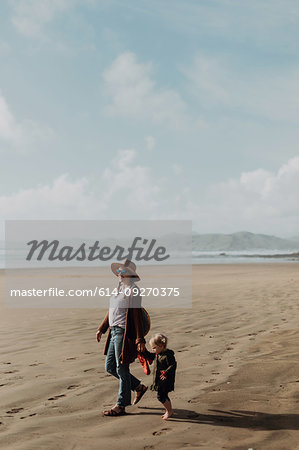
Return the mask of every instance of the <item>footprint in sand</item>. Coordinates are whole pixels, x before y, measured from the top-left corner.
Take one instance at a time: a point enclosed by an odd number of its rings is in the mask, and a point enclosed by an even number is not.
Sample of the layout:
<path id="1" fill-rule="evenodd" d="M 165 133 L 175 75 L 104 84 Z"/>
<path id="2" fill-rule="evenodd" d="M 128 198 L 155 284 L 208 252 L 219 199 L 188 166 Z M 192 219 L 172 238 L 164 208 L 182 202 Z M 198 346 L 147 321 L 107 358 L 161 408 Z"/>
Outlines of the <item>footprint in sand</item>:
<path id="1" fill-rule="evenodd" d="M 70 358 L 66 358 L 66 360 L 75 360 L 78 358 L 74 357 L 68 357 Z"/>
<path id="2" fill-rule="evenodd" d="M 7 385 L 5 384 L 0 384 L 0 387 Z"/>
<path id="3" fill-rule="evenodd" d="M 78 387 L 80 387 L 80 385 L 71 385 L 66 388 L 69 390 L 74 389 Z"/>
<path id="4" fill-rule="evenodd" d="M 35 363 L 29 364 L 29 366 L 33 366 L 31 367 L 36 366 L 43 364 L 45 363 L 37 362 Z"/>
<path id="5" fill-rule="evenodd" d="M 11 370 L 13 371 L 7 371 L 3 373 L 5 374 L 10 374 L 20 372 L 17 370 Z"/>
<path id="6" fill-rule="evenodd" d="M 84 372 L 93 371 L 97 369 L 94 368 L 88 368 L 90 369 L 85 369 Z"/>
<path id="7" fill-rule="evenodd" d="M 27 416 L 23 416 L 19 418 L 22 419 L 23 419 L 37 415 L 35 414 L 37 413 L 34 413 L 30 414 Z"/>
<path id="8" fill-rule="evenodd" d="M 23 410 L 23 408 L 12 408 L 12 409 L 6 412 L 6 414 L 15 414 Z"/>
<path id="9" fill-rule="evenodd" d="M 156 431 L 152 433 L 154 436 L 158 436 L 164 434 L 166 434 L 167 431 L 171 431 L 170 430 L 169 428 L 164 428 L 158 431 Z"/>
<path id="10" fill-rule="evenodd" d="M 48 398 L 48 400 L 56 400 L 62 397 L 65 397 L 65 394 L 59 394 L 61 395 L 57 395 L 53 397 Z"/>

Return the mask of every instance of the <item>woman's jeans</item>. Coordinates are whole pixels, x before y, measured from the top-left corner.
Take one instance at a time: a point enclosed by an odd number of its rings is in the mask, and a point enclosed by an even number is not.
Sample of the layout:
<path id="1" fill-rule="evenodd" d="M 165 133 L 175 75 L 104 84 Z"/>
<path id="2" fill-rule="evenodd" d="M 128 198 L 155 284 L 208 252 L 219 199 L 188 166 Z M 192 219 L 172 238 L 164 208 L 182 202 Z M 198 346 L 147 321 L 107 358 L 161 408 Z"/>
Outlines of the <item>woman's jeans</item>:
<path id="1" fill-rule="evenodd" d="M 118 361 L 121 354 L 124 335 L 124 329 L 120 327 L 116 326 L 111 328 L 111 335 L 105 363 L 105 368 L 108 373 L 114 376 L 119 379 L 119 389 L 118 396 L 117 405 L 123 407 L 131 405 L 131 389 L 133 392 L 137 388 L 140 383 L 140 381 L 130 373 L 129 369 L 129 365 L 122 364 Z"/>

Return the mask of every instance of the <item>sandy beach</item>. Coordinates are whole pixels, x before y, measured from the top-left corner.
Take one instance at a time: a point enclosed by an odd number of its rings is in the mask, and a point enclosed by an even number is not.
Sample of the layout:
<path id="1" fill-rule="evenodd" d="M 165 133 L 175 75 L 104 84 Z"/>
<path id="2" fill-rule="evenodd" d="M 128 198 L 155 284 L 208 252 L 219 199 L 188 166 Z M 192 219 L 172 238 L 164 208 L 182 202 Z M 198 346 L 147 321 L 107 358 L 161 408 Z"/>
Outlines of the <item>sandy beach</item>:
<path id="1" fill-rule="evenodd" d="M 119 382 L 104 372 L 104 338 L 99 345 L 95 338 L 96 329 L 107 311 L 103 309 L 7 309 L 4 304 L 4 271 L 1 272 L 0 361 L 0 448 L 7 450 L 64 449 L 190 449 L 216 450 L 220 449 L 241 450 L 249 449 L 294 450 L 299 448 L 299 360 L 298 355 L 299 333 L 299 263 L 271 263 L 265 264 L 217 265 L 193 265 L 193 309 L 149 310 L 153 324 L 150 334 L 161 331 L 169 337 L 169 347 L 175 351 L 178 366 L 175 391 L 171 394 L 175 415 L 167 422 L 160 418 L 163 409 L 152 392 L 148 391 L 139 404 L 128 408 L 126 416 L 114 418 L 102 417 L 101 412 L 114 404 Z M 151 376 L 144 376 L 140 365 L 137 361 L 131 365 L 131 371 L 147 385 L 151 384 Z"/>

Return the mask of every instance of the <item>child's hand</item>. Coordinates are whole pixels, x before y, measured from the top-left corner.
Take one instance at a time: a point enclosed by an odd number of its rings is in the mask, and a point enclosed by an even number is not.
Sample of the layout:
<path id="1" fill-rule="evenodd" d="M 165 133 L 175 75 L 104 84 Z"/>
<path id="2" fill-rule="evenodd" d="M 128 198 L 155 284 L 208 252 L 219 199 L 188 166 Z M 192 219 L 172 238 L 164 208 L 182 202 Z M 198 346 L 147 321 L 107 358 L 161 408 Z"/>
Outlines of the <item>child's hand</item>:
<path id="1" fill-rule="evenodd" d="M 160 379 L 163 381 L 167 379 L 167 375 L 166 375 L 164 370 L 161 370 Z"/>

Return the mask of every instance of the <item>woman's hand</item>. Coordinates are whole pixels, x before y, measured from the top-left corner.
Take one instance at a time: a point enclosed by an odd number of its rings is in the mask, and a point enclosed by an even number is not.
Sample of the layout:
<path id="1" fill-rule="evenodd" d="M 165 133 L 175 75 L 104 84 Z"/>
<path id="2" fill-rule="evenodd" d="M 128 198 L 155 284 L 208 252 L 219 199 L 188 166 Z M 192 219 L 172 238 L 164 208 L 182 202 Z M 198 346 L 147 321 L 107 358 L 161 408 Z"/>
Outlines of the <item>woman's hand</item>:
<path id="1" fill-rule="evenodd" d="M 145 344 L 143 343 L 138 343 L 137 346 L 137 351 L 141 353 L 143 353 L 145 350 Z"/>
<path id="2" fill-rule="evenodd" d="M 96 334 L 96 338 L 98 343 L 99 343 L 101 339 L 102 333 L 99 329 Z"/>

